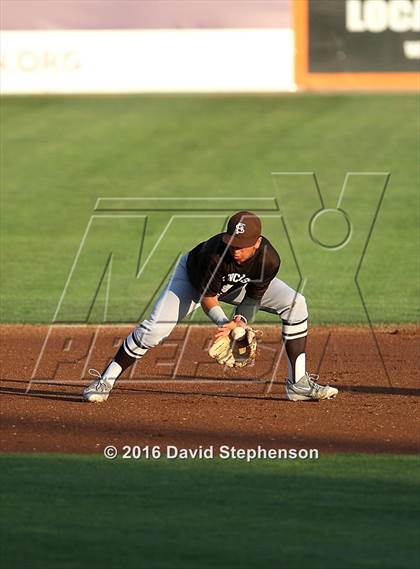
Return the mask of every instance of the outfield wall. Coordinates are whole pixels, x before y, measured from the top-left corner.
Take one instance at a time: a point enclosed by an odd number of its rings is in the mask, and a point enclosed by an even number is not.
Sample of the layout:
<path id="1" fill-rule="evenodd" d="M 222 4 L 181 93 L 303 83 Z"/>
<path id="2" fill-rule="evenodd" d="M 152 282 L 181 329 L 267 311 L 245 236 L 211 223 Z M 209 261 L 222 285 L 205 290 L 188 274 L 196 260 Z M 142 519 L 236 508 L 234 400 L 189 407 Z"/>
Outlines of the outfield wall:
<path id="1" fill-rule="evenodd" d="M 294 75 L 294 35 L 292 29 L 199 29 L 163 30 L 81 30 L 1 31 L 1 62 L 1 94 L 87 93 L 173 92 L 274 92 L 295 90 Z"/>
<path id="2" fill-rule="evenodd" d="M 220 0 L 134 0 L 61 0 L 57 3 L 46 0 L 2 0 L 0 68 L 0 92 L 6 94 L 79 93 L 155 93 L 279 92 L 301 90 L 420 90 L 420 0 Z"/>

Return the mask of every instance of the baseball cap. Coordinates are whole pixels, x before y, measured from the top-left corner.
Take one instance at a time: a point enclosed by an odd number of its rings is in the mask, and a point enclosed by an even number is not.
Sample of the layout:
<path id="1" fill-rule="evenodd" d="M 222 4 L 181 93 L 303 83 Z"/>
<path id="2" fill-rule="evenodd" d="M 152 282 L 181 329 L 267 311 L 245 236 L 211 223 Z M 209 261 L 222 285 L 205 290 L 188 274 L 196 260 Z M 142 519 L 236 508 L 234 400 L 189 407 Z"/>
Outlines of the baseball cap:
<path id="1" fill-rule="evenodd" d="M 241 211 L 234 214 L 229 220 L 226 232 L 223 236 L 223 241 L 233 247 L 250 247 L 254 245 L 257 240 L 261 235 L 261 220 L 257 215 L 249 211 Z"/>

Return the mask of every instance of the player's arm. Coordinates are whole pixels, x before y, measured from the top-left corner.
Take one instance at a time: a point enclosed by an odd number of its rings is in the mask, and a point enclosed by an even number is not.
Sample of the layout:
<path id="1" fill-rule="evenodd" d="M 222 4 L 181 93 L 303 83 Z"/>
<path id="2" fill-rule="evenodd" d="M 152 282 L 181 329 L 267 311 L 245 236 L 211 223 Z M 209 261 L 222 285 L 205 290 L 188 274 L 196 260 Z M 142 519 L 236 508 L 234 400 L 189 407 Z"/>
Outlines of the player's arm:
<path id="1" fill-rule="evenodd" d="M 217 338 L 223 336 L 228 335 L 233 328 L 243 323 L 238 315 L 230 322 L 219 302 L 217 296 L 204 296 L 201 300 L 201 305 L 204 311 L 210 319 L 218 326 L 218 330 L 215 336 Z"/>
<path id="2" fill-rule="evenodd" d="M 223 309 L 219 303 L 218 298 L 215 294 L 214 296 L 206 296 L 202 297 L 201 301 L 201 305 L 204 311 L 209 318 L 220 328 L 225 324 L 229 323 L 229 319 L 226 315 Z"/>
<path id="3" fill-rule="evenodd" d="M 203 271 L 202 286 L 202 295 L 200 301 L 202 308 L 211 321 L 217 325 L 219 329 L 229 323 L 229 319 L 220 305 L 218 299 L 218 294 L 222 286 L 222 276 L 219 267 L 220 261 L 218 257 L 217 258 L 210 256 L 206 260 L 205 271 Z"/>
<path id="4" fill-rule="evenodd" d="M 238 306 L 234 314 L 241 319 L 245 324 L 250 323 L 254 320 L 256 313 L 260 308 L 261 300 L 252 297 L 246 294 L 242 301 Z"/>

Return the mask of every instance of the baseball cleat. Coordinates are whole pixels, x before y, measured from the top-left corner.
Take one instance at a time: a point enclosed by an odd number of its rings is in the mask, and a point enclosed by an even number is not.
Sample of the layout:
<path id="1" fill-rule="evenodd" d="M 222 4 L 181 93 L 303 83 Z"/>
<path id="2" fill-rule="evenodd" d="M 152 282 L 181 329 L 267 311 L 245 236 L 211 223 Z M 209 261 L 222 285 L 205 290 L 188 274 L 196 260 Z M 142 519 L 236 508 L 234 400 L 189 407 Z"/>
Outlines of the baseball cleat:
<path id="1" fill-rule="evenodd" d="M 288 379 L 286 382 L 286 396 L 288 400 L 295 401 L 300 401 L 319 400 L 335 398 L 338 393 L 338 389 L 329 385 L 323 386 L 316 383 L 319 376 L 312 374 L 306 373 L 298 382 L 294 383 Z"/>
<path id="2" fill-rule="evenodd" d="M 83 394 L 84 399 L 89 402 L 98 403 L 105 402 L 108 398 L 113 386 L 106 380 L 102 379 L 102 378 L 98 371 L 93 369 L 88 371 L 92 375 L 96 375 L 97 379 L 84 389 Z"/>

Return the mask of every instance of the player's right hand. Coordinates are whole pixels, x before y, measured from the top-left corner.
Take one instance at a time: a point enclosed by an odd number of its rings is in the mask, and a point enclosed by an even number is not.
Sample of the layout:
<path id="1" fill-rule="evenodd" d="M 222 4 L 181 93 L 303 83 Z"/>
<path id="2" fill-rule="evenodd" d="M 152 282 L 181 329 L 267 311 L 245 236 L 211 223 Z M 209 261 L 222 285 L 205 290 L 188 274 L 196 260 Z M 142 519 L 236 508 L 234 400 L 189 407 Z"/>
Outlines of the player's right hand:
<path id="1" fill-rule="evenodd" d="M 229 322 L 228 322 L 218 329 L 214 337 L 216 339 L 229 335 L 232 329 L 238 326 L 246 327 L 246 325 L 240 317 L 241 316 L 235 316 L 233 320 Z"/>

